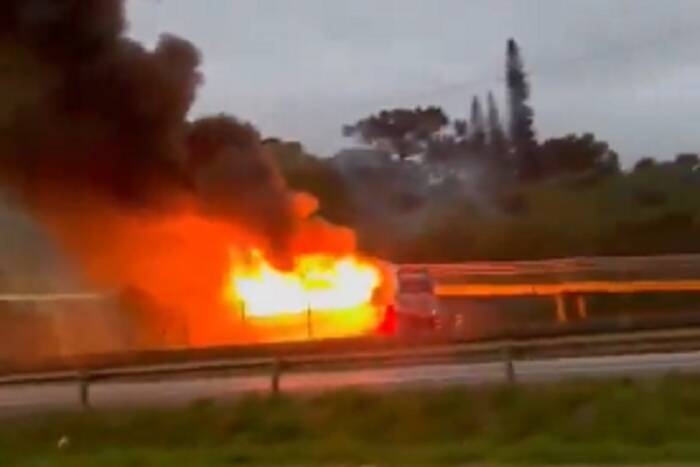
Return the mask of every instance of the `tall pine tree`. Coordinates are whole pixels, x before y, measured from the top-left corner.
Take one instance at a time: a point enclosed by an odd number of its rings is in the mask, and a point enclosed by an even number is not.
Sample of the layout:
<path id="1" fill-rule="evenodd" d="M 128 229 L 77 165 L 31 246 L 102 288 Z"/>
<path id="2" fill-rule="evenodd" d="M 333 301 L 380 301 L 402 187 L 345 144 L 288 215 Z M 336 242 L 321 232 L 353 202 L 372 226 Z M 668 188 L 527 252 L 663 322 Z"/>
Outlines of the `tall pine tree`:
<path id="1" fill-rule="evenodd" d="M 529 103 L 530 89 L 519 47 L 513 38 L 507 41 L 506 79 L 508 92 L 510 117 L 510 136 L 514 151 L 518 174 L 521 178 L 526 180 L 538 178 L 541 174 L 541 165 L 538 159 L 536 137 L 534 127 L 534 112 Z"/>
<path id="2" fill-rule="evenodd" d="M 493 93 L 489 91 L 487 98 L 487 111 L 488 133 L 488 143 L 490 151 L 500 159 L 504 159 L 508 150 L 508 144 L 507 140 L 500 117 L 500 114 Z"/>
<path id="3" fill-rule="evenodd" d="M 470 141 L 475 151 L 480 151 L 484 149 L 486 142 L 486 127 L 481 103 L 478 96 L 474 96 L 471 103 L 470 130 Z"/>

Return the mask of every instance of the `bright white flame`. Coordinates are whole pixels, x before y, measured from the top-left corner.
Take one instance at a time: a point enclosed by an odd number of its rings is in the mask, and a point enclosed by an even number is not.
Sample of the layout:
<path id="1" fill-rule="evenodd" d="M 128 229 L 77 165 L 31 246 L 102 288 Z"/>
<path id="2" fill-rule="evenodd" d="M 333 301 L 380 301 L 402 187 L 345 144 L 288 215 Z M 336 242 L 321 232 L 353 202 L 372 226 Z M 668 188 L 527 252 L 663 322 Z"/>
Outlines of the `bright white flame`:
<path id="1" fill-rule="evenodd" d="M 315 312 L 329 312 L 364 307 L 371 302 L 373 293 L 380 283 L 380 274 L 373 265 L 353 257 L 336 258 L 324 255 L 302 255 L 295 259 L 294 267 L 289 271 L 280 271 L 265 261 L 260 252 L 255 251 L 248 262 L 234 262 L 231 278 L 231 294 L 243 304 L 246 316 L 259 317 L 304 313 L 308 310 Z"/>

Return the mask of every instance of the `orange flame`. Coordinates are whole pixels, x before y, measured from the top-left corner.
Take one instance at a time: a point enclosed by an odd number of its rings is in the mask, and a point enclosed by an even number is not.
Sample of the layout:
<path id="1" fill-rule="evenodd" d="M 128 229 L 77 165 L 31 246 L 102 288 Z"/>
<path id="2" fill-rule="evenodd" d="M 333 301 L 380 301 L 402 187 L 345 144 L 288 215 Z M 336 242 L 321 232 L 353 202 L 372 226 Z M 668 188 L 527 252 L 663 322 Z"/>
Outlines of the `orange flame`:
<path id="1" fill-rule="evenodd" d="M 276 340 L 349 336 L 365 334 L 374 330 L 378 323 L 378 314 L 373 303 L 374 295 L 381 283 L 380 270 L 369 261 L 350 255 L 336 257 L 328 254 L 303 254 L 294 258 L 292 268 L 288 271 L 280 270 L 271 265 L 259 250 L 253 250 L 247 255 L 233 254 L 232 266 L 226 292 L 227 301 L 240 312 L 240 316 L 253 326 L 274 330 L 272 338 Z"/>
<path id="2" fill-rule="evenodd" d="M 84 200 L 89 209 L 47 209 L 42 219 L 66 250 L 79 259 L 86 278 L 97 286 L 107 288 L 127 286 L 138 294 L 121 304 L 128 313 L 128 325 L 137 331 L 116 329 L 114 333 L 147 348 L 174 346 L 199 347 L 366 335 L 374 335 L 384 314 L 380 302 L 387 299 L 390 289 L 380 262 L 358 255 L 353 230 L 333 225 L 312 214 L 318 203 L 308 194 L 293 197 L 297 219 L 294 233 L 282 254 L 242 224 L 202 214 L 195 202 L 185 199 L 167 214 L 133 213 L 107 206 L 96 200 Z"/>

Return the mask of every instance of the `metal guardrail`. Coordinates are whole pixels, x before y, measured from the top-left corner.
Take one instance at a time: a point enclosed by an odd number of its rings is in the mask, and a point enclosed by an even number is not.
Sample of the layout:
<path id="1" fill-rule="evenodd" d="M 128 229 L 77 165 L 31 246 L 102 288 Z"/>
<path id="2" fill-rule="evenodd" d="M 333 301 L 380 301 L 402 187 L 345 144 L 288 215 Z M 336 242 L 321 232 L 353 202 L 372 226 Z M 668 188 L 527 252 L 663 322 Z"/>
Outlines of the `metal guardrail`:
<path id="1" fill-rule="evenodd" d="M 517 381 L 517 374 L 514 364 L 516 360 L 563 358 L 575 356 L 614 355 L 634 353 L 700 350 L 700 329 L 685 329 L 659 332 L 655 331 L 615 335 L 556 337 L 551 338 L 519 340 L 507 339 L 493 342 L 418 347 L 377 351 L 359 351 L 328 354 L 264 357 L 189 363 L 97 369 L 85 369 L 52 373 L 20 375 L 0 377 L 0 386 L 60 383 L 75 383 L 81 405 L 85 408 L 90 406 L 90 385 L 106 381 L 120 380 L 167 379 L 185 375 L 198 376 L 225 373 L 252 375 L 268 374 L 270 379 L 270 393 L 282 392 L 284 374 L 290 372 L 349 369 L 380 366 L 391 367 L 464 363 L 503 363 L 504 381 L 512 384 Z"/>
<path id="2" fill-rule="evenodd" d="M 700 255 L 672 255 L 670 256 L 608 258 L 573 258 L 537 261 L 493 262 L 474 262 L 459 264 L 416 264 L 398 265 L 403 270 L 427 270 L 437 279 L 436 293 L 443 296 L 480 297 L 541 295 L 552 296 L 555 301 L 555 315 L 560 322 L 567 321 L 567 306 L 574 305 L 576 314 L 583 319 L 588 315 L 584 294 L 597 293 L 633 293 L 646 291 L 659 292 L 680 292 L 685 291 L 700 292 Z M 46 294 L 30 293 L 26 294 L 0 294 L 0 301 L 12 302 L 31 301 L 35 302 L 101 300 L 110 296 L 93 293 L 54 293 Z M 663 279 L 629 279 L 618 275 L 632 272 L 642 273 L 652 276 L 663 276 Z M 586 279 L 586 275 L 594 273 L 609 274 L 614 280 L 607 281 Z M 117 374 L 112 370 L 106 374 L 91 372 L 89 378 L 107 378 Z M 518 282 L 508 283 L 498 282 L 502 277 L 514 277 Z M 577 275 L 577 280 L 559 279 L 568 274 Z M 552 281 L 540 281 L 542 275 L 551 275 Z M 259 367 L 271 366 L 269 358 L 264 364 L 256 363 Z M 451 277 L 459 278 L 459 283 L 448 283 Z"/>
<path id="3" fill-rule="evenodd" d="M 500 296 L 550 296 L 566 294 L 578 294 L 599 293 L 614 294 L 649 292 L 700 292 L 700 280 L 633 280 L 629 281 L 576 281 L 555 283 L 486 284 L 482 283 L 462 284 L 439 284 L 435 286 L 435 293 L 439 296 L 495 297 Z"/>
<path id="4" fill-rule="evenodd" d="M 571 258 L 535 261 L 491 262 L 475 262 L 456 264 L 409 264 L 399 265 L 399 272 L 427 271 L 434 281 L 434 293 L 440 297 L 486 298 L 493 297 L 550 296 L 554 298 L 555 316 L 560 323 L 568 320 L 567 303 L 574 302 L 576 316 L 583 319 L 588 316 L 586 296 L 592 294 L 679 293 L 700 293 L 700 255 L 669 255 L 642 257 L 601 257 Z"/>
<path id="5" fill-rule="evenodd" d="M 401 272 L 426 271 L 438 282 L 438 292 L 447 295 L 499 296 L 508 295 L 549 295 L 557 293 L 568 293 L 596 291 L 626 293 L 631 287 L 646 288 L 652 291 L 667 291 L 674 287 L 680 291 L 698 291 L 700 287 L 700 255 L 668 255 L 662 256 L 628 257 L 589 257 L 526 261 L 480 261 L 460 263 L 412 264 L 396 264 Z M 54 292 L 0 293 L 0 302 L 100 301 L 115 296 L 115 291 L 105 293 L 89 292 Z M 601 275 L 617 281 L 623 281 L 629 285 L 614 286 L 603 279 L 591 279 L 590 275 Z M 501 283 L 503 278 L 516 278 L 517 282 Z M 455 280 L 457 284 L 452 284 L 449 280 Z"/>
<path id="6" fill-rule="evenodd" d="M 395 264 L 402 271 L 428 271 L 433 278 L 441 279 L 462 275 L 487 277 L 524 276 L 546 274 L 567 274 L 610 273 L 608 274 L 643 272 L 655 275 L 693 274 L 700 280 L 700 255 L 687 254 L 689 255 L 677 255 L 614 257 L 582 257 L 524 261 L 474 261 L 459 263 L 429 263 L 421 264 L 413 263 Z M 42 301 L 65 300 L 98 300 L 115 295 L 115 291 L 100 293 L 84 292 L 22 292 L 0 293 L 0 301 Z"/>
<path id="7" fill-rule="evenodd" d="M 48 302 L 93 301 L 101 301 L 108 297 L 108 295 L 104 294 L 88 292 L 79 292 L 77 293 L 10 293 L 0 294 L 0 302 Z"/>
<path id="8" fill-rule="evenodd" d="M 548 273 L 572 273 L 609 272 L 651 271 L 656 273 L 691 270 L 700 274 L 700 255 L 662 255 L 660 256 L 603 257 L 587 257 L 524 261 L 479 261 L 460 263 L 415 264 L 403 264 L 399 265 L 402 270 L 429 270 L 431 274 L 436 277 L 455 274 L 472 274 L 490 276 L 522 275 Z"/>

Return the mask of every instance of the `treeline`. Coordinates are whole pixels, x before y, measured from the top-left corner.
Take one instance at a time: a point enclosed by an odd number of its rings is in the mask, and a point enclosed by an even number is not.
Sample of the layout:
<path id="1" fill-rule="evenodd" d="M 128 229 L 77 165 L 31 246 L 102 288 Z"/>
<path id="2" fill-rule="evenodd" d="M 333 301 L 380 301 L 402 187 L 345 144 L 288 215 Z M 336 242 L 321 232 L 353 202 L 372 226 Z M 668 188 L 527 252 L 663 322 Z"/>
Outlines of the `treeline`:
<path id="1" fill-rule="evenodd" d="M 439 165 L 478 164 L 503 178 L 511 178 L 521 181 L 535 181 L 565 173 L 578 173 L 586 171 L 599 171 L 605 173 L 616 173 L 620 171 L 618 156 L 605 142 L 599 141 L 590 133 L 553 138 L 539 142 L 535 128 L 535 114 L 530 102 L 530 84 L 518 44 L 511 38 L 506 46 L 505 78 L 508 107 L 507 123 L 503 121 L 493 92 L 486 95 L 486 112 L 480 96 L 472 96 L 469 118 L 450 119 L 441 107 L 385 109 L 344 127 L 343 135 L 353 137 L 379 151 L 395 154 L 400 161 L 413 158 L 427 164 Z"/>
<path id="2" fill-rule="evenodd" d="M 300 144 L 267 140 L 291 187 L 309 191 L 320 197 L 323 216 L 352 226 L 357 230 L 363 250 L 398 261 L 462 261 L 472 259 L 526 259 L 586 255 L 620 255 L 700 252 L 696 239 L 700 233 L 700 158 L 694 153 L 679 154 L 675 160 L 663 162 L 648 157 L 640 160 L 630 172 L 621 170 L 617 153 L 605 142 L 586 132 L 538 141 L 535 125 L 535 113 L 530 103 L 530 85 L 519 46 L 512 38 L 506 45 L 505 78 L 508 109 L 504 120 L 493 93 L 487 93 L 484 105 L 478 95 L 471 99 L 469 117 L 452 119 L 439 107 L 385 109 L 343 127 L 344 135 L 360 141 L 364 147 L 341 151 L 331 159 L 320 159 L 306 153 Z"/>

